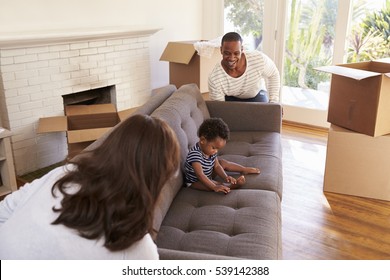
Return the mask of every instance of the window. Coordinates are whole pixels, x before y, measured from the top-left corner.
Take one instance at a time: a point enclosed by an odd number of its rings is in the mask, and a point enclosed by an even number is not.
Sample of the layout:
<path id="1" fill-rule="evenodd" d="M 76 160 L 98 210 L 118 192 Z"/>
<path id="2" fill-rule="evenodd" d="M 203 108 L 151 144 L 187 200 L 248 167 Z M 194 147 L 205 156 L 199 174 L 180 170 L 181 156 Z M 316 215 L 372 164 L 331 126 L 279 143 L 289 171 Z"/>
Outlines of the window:
<path id="1" fill-rule="evenodd" d="M 284 109 L 284 119 L 319 126 L 328 126 L 326 119 L 330 85 L 330 74 L 323 73 L 315 70 L 316 66 L 355 62 L 390 57 L 390 0 L 246 0 L 225 0 L 225 31 L 236 31 L 243 35 L 245 50 L 260 49 L 269 44 L 264 50 L 276 63 L 281 73 L 283 86 L 281 93 L 281 98 Z"/>

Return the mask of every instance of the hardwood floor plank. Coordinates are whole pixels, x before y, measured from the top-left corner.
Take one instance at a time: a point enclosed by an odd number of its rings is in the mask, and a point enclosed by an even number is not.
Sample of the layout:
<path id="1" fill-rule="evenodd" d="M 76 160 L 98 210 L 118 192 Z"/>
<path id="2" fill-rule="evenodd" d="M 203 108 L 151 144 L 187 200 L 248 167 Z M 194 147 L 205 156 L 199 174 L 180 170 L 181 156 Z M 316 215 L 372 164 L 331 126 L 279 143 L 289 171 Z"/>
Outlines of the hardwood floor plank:
<path id="1" fill-rule="evenodd" d="M 283 259 L 316 260 L 322 260 L 360 259 L 364 260 L 379 259 L 390 260 L 390 202 L 386 201 L 339 194 L 327 192 L 323 193 L 323 181 L 325 166 L 327 133 L 323 131 L 308 130 L 304 128 L 283 125 L 282 135 L 283 155 L 284 191 L 282 205 L 282 227 Z"/>

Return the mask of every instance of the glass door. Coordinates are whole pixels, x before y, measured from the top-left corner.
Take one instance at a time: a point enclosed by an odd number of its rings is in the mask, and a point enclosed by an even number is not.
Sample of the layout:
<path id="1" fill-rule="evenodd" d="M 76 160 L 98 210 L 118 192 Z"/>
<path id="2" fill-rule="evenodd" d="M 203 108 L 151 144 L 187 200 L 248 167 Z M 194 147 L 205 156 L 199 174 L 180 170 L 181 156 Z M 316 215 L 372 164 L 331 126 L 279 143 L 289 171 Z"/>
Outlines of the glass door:
<path id="1" fill-rule="evenodd" d="M 293 122 L 306 123 L 315 126 L 328 126 L 326 120 L 329 95 L 330 79 L 330 75 L 316 70 L 317 66 L 331 65 L 333 60 L 335 35 L 336 19 L 338 12 L 338 0 L 286 0 L 286 10 L 285 47 L 284 51 L 282 101 L 285 108 L 285 119 Z"/>

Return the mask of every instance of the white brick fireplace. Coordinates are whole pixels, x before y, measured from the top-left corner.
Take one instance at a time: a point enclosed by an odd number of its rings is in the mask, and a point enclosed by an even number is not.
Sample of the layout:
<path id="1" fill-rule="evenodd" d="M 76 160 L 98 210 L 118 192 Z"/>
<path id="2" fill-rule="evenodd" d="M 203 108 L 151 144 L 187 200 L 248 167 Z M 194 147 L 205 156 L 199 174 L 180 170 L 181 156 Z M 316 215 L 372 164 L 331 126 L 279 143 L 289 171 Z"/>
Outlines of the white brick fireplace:
<path id="1" fill-rule="evenodd" d="M 64 160 L 67 154 L 66 134 L 62 133 L 36 134 L 37 126 L 39 118 L 44 117 L 64 115 L 63 95 L 114 85 L 116 93 L 112 101 L 120 111 L 143 104 L 150 97 L 150 76 L 149 37 L 159 29 L 149 28 L 140 29 L 118 28 L 102 30 L 91 30 L 59 32 L 47 34 L 36 34 L 12 35 L 0 38 L 0 121 L 0 125 L 12 131 L 12 143 L 16 173 L 21 175 Z"/>

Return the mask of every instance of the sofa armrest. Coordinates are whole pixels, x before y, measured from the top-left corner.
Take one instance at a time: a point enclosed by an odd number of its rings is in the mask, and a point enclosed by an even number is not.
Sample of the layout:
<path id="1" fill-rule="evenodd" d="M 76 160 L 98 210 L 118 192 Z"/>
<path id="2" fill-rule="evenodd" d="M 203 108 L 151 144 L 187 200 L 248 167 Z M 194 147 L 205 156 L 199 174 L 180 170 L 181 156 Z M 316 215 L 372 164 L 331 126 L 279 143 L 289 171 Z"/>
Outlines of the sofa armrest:
<path id="1" fill-rule="evenodd" d="M 217 255 L 201 253 L 190 252 L 175 250 L 160 248 L 158 248 L 159 258 L 161 260 L 236 260 L 240 258 L 238 258 L 220 255 Z"/>
<path id="2" fill-rule="evenodd" d="M 240 102 L 207 101 L 206 102 L 211 117 L 218 117 L 223 119 L 228 124 L 230 131 L 258 131 L 281 132 L 282 114 L 282 108 L 280 104 L 274 103 Z"/>

